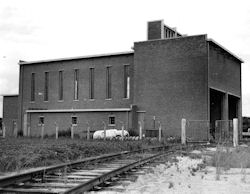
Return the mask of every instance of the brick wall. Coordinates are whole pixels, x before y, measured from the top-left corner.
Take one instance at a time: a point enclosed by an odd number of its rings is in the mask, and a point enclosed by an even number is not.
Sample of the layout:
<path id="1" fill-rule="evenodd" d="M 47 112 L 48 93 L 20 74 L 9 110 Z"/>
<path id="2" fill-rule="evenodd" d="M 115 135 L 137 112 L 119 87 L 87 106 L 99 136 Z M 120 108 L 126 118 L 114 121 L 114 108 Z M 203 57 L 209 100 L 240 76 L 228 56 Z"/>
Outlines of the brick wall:
<path id="1" fill-rule="evenodd" d="M 239 134 L 241 134 L 242 128 L 242 100 L 241 95 L 242 97 L 241 90 L 241 62 L 219 47 L 212 42 L 209 42 L 209 87 L 222 92 L 225 95 L 229 95 L 229 100 L 224 107 L 224 119 L 232 119 L 236 114 L 239 121 Z M 231 100 L 233 95 L 235 99 L 236 98 L 235 102 Z M 232 112 L 236 112 L 233 114 L 232 116 Z"/>
<path id="2" fill-rule="evenodd" d="M 103 123 L 104 121 L 106 125 L 106 129 L 113 129 L 111 128 L 121 129 L 123 121 L 126 130 L 131 131 L 131 113 L 123 112 L 82 112 L 80 113 L 29 113 L 30 115 L 28 116 L 31 130 L 30 133 L 31 136 L 41 136 L 41 125 L 39 125 L 39 117 L 42 116 L 44 117 L 44 134 L 51 135 L 55 134 L 55 122 L 57 123 L 59 131 L 63 131 L 70 130 L 72 119 L 71 121 L 72 116 L 77 116 L 77 126 L 74 127 L 74 133 L 86 138 L 87 125 L 88 127 L 87 121 L 89 124 L 91 132 L 98 130 L 103 130 L 104 125 Z M 107 124 L 109 123 L 108 119 L 110 115 L 114 116 L 116 123 L 114 127 Z"/>
<path id="3" fill-rule="evenodd" d="M 135 88 L 134 103 L 138 106 L 138 110 L 145 111 L 145 129 L 153 129 L 153 118 L 156 117 L 156 122 L 161 121 L 163 129 L 163 133 L 167 135 L 180 135 L 181 123 L 182 118 L 197 120 L 208 120 L 207 109 L 207 44 L 205 35 L 201 35 L 199 36 L 193 36 L 182 38 L 160 40 L 141 42 L 135 43 L 134 65 L 135 71 Z"/>
<path id="4" fill-rule="evenodd" d="M 231 56 L 223 50 L 212 43 L 210 43 L 209 46 L 209 86 L 212 87 L 231 93 L 238 96 L 241 96 L 241 63 L 236 59 Z"/>
<path id="5" fill-rule="evenodd" d="M 3 122 L 5 126 L 6 130 L 6 136 L 13 136 L 14 134 L 14 123 L 12 122 L 16 122 L 18 118 L 18 96 L 4 96 L 3 99 Z"/>
<path id="6" fill-rule="evenodd" d="M 148 40 L 160 39 L 164 37 L 162 37 L 163 35 L 163 33 L 164 25 L 162 20 L 158 20 L 160 21 L 156 21 L 148 22 L 148 31 L 147 29 L 148 36 Z"/>
<path id="7" fill-rule="evenodd" d="M 96 108 L 100 109 L 105 108 L 129 108 L 132 103 L 133 93 L 133 54 L 127 54 L 125 55 L 109 56 L 105 57 L 91 58 L 75 60 L 51 62 L 45 63 L 22 65 L 23 73 L 21 81 L 21 91 L 23 102 L 19 102 L 23 116 L 27 109 L 92 109 Z M 131 99 L 124 99 L 123 79 L 124 65 L 130 65 L 131 89 Z M 112 83 L 112 99 L 106 100 L 106 67 L 111 65 Z M 95 68 L 95 84 L 94 88 L 95 92 L 95 96 L 94 100 L 89 99 L 89 68 L 91 67 Z M 74 101 L 74 87 L 73 83 L 74 77 L 74 69 L 79 69 L 79 101 Z M 58 101 L 59 70 L 63 70 L 63 79 L 64 95 L 63 101 Z M 49 72 L 49 98 L 48 102 L 44 102 L 44 72 Z M 35 85 L 35 102 L 30 102 L 31 90 L 31 73 L 35 73 L 36 78 Z M 21 118 L 22 125 L 23 127 L 23 118 Z"/>

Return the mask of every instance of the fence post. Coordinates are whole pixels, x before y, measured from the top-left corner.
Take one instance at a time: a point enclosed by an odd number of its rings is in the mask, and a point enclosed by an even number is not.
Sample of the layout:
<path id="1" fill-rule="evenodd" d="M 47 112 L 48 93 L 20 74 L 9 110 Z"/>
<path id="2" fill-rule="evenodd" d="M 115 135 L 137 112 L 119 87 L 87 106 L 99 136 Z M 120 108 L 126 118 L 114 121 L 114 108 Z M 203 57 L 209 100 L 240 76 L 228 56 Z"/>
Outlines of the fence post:
<path id="1" fill-rule="evenodd" d="M 156 127 L 156 116 L 153 116 L 153 128 L 155 131 Z"/>
<path id="2" fill-rule="evenodd" d="M 210 124 L 208 120 L 207 125 L 207 141 L 210 142 Z"/>
<path id="3" fill-rule="evenodd" d="M 87 140 L 91 139 L 90 138 L 90 127 L 88 121 L 87 123 Z"/>
<path id="4" fill-rule="evenodd" d="M 124 139 L 124 124 L 122 122 L 122 142 Z"/>
<path id="5" fill-rule="evenodd" d="M 55 123 L 55 128 L 56 132 L 55 137 L 57 141 L 58 138 L 58 126 L 56 122 Z"/>
<path id="6" fill-rule="evenodd" d="M 184 146 L 186 143 L 186 119 L 183 118 L 181 122 L 181 142 Z"/>
<path id="7" fill-rule="evenodd" d="M 30 132 L 32 131 L 30 131 L 31 127 L 30 129 L 30 123 L 28 126 L 27 136 L 30 137 L 31 136 Z M 16 135 L 17 138 L 17 131 L 15 135 Z"/>
<path id="8" fill-rule="evenodd" d="M 219 126 L 218 121 L 217 119 L 215 122 L 215 127 L 214 134 L 216 142 L 217 141 L 221 141 L 219 140 L 220 134 L 219 135 L 220 131 L 221 130 L 217 130 L 219 129 L 218 124 Z"/>
<path id="9" fill-rule="evenodd" d="M 74 139 L 74 128 L 72 123 L 71 126 L 71 139 Z"/>
<path id="10" fill-rule="evenodd" d="M 103 120 L 104 128 L 104 140 L 106 140 L 106 125 L 104 121 Z"/>
<path id="11" fill-rule="evenodd" d="M 6 124 L 2 123 L 3 132 L 2 137 L 5 138 L 6 136 L 6 130 L 5 125 Z"/>
<path id="12" fill-rule="evenodd" d="M 41 139 L 45 138 L 44 137 L 44 124 L 41 124 Z"/>
<path id="13" fill-rule="evenodd" d="M 139 120 L 138 124 L 139 122 L 139 138 L 141 141 L 142 137 L 142 124 Z"/>
<path id="14" fill-rule="evenodd" d="M 162 133 L 161 135 L 162 131 L 161 122 L 159 120 L 159 141 L 161 141 L 161 137 Z"/>
<path id="15" fill-rule="evenodd" d="M 14 136 L 15 137 L 17 137 L 17 126 L 16 121 L 13 122 L 14 128 L 14 132 L 13 130 Z"/>
<path id="16" fill-rule="evenodd" d="M 239 119 L 235 118 L 233 120 L 233 141 L 234 147 L 238 146 L 238 120 Z"/>

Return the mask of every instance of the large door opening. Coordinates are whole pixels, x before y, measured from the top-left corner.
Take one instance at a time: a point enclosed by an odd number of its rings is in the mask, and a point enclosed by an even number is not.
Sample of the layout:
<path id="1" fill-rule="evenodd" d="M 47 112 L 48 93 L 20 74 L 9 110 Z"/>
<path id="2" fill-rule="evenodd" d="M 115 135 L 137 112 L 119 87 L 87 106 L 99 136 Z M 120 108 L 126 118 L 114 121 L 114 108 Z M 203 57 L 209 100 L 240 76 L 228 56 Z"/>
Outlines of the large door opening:
<path id="1" fill-rule="evenodd" d="M 225 93 L 212 89 L 210 89 L 210 138 L 216 141 L 220 141 L 228 138 L 229 132 L 230 121 L 228 119 L 228 95 Z"/>
<path id="2" fill-rule="evenodd" d="M 218 120 L 222 120 L 223 106 L 222 104 L 223 100 L 223 93 L 212 89 L 210 89 L 210 127 L 213 132 L 215 129 L 215 121 Z"/>
<path id="3" fill-rule="evenodd" d="M 228 95 L 228 99 L 229 113 L 229 120 L 233 120 L 234 118 L 238 118 L 238 106 L 239 98 L 236 97 L 231 95 Z"/>
<path id="4" fill-rule="evenodd" d="M 212 137 L 216 141 L 230 141 L 232 140 L 233 128 L 233 124 L 232 120 L 239 117 L 239 98 L 229 94 L 225 93 L 212 89 L 210 89 L 210 133 Z"/>

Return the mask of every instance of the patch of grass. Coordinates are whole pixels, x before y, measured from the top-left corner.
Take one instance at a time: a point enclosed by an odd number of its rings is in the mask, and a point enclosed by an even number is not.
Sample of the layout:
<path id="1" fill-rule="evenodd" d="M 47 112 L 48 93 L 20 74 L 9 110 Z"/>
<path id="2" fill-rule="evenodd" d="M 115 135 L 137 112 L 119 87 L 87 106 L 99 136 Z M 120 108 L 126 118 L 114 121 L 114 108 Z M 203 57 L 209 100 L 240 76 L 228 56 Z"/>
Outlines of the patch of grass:
<path id="1" fill-rule="evenodd" d="M 72 140 L 71 138 L 64 138 L 62 137 L 57 140 L 53 138 L 47 138 L 43 139 L 37 138 L 29 138 L 21 137 L 19 138 L 12 138 L 0 139 L 0 172 L 6 172 L 15 171 L 27 168 L 52 165 L 84 158 L 94 156 L 122 151 L 130 151 L 149 147 L 153 146 L 157 146 L 162 144 L 157 141 L 145 140 L 137 141 L 123 140 L 125 141 L 113 140 L 89 140 L 89 141 L 77 138 Z"/>
<path id="2" fill-rule="evenodd" d="M 221 148 L 217 148 L 217 149 L 216 153 L 212 156 L 211 164 L 212 166 L 216 166 L 216 164 L 218 164 L 225 169 L 236 168 L 249 168 L 250 166 L 250 148 L 237 148 L 232 150 L 228 150 Z"/>
<path id="3" fill-rule="evenodd" d="M 231 147 L 224 145 L 218 145 L 215 153 L 212 157 L 210 166 L 211 165 L 216 167 L 216 180 L 220 180 L 220 175 L 222 174 L 223 170 L 228 170 L 231 168 L 241 168 L 242 180 L 242 182 L 245 182 L 245 168 L 249 168 L 250 166 L 250 148 L 246 147 L 229 148 Z"/>

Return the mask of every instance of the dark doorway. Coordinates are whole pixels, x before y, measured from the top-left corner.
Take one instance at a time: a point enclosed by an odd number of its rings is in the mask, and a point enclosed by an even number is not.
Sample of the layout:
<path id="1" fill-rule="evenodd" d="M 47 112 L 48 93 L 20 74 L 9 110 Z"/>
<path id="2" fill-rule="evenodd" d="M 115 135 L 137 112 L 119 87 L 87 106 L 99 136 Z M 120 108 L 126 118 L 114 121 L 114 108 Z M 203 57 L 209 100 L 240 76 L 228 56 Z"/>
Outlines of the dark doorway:
<path id="1" fill-rule="evenodd" d="M 233 120 L 234 118 L 238 118 L 238 103 L 239 99 L 237 97 L 230 95 L 228 95 L 228 99 L 229 115 L 229 120 Z"/>
<path id="2" fill-rule="evenodd" d="M 222 106 L 223 100 L 223 93 L 216 90 L 210 89 L 210 133 L 213 138 L 215 138 L 215 121 L 218 120 L 222 120 L 223 108 L 223 104 Z"/>
<path id="3" fill-rule="evenodd" d="M 212 89 L 210 89 L 210 123 L 212 128 L 214 128 L 215 122 L 217 120 L 222 120 L 222 107 L 223 93 Z"/>

